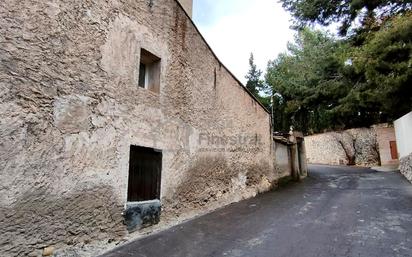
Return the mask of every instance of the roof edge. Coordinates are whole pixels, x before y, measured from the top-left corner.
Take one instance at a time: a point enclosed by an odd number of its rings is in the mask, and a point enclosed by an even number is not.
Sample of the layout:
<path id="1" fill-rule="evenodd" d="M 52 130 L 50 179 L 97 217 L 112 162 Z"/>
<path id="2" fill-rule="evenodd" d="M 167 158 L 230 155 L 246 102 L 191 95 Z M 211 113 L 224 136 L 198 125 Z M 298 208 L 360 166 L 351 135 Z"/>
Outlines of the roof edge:
<path id="1" fill-rule="evenodd" d="M 178 5 L 182 11 L 183 11 L 194 27 L 199 35 L 211 52 L 212 54 L 222 67 L 224 67 L 232 78 L 236 81 L 241 88 L 248 93 L 251 98 L 260 105 L 260 106 L 266 113 L 270 115 L 271 114 L 267 108 L 251 93 L 235 75 L 222 63 L 215 53 L 202 34 L 192 19 L 183 7 L 181 3 L 177 0 L 174 0 Z"/>

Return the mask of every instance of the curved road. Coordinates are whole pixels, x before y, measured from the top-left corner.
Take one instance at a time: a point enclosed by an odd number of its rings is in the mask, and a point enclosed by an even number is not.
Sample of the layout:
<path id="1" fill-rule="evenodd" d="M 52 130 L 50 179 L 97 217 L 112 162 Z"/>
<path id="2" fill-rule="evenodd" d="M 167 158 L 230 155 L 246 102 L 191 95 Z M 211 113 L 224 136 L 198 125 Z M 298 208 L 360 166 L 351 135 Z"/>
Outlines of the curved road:
<path id="1" fill-rule="evenodd" d="M 359 257 L 374 256 L 390 257 L 395 256 L 412 256 L 412 186 L 397 172 L 378 172 L 370 169 L 326 166 L 310 166 L 310 176 L 302 182 L 289 185 L 274 192 L 267 193 L 251 199 L 225 207 L 214 212 L 164 231 L 127 244 L 107 253 L 104 257 L 148 256 L 153 257 L 191 256 L 195 257 L 208 256 L 281 256 L 290 257 L 315 256 L 319 257 L 346 256 L 355 256 Z"/>

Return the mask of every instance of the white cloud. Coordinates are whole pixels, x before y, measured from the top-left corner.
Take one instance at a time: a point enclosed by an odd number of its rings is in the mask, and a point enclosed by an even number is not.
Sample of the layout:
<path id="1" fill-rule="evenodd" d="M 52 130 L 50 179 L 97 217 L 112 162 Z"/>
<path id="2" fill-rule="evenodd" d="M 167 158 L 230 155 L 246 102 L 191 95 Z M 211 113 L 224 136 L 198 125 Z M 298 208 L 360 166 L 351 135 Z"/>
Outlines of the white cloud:
<path id="1" fill-rule="evenodd" d="M 248 60 L 251 52 L 253 52 L 257 66 L 264 71 L 269 60 L 276 58 L 279 53 L 286 50 L 287 41 L 292 41 L 294 32 L 289 28 L 290 24 L 290 17 L 287 13 L 276 0 L 235 0 L 215 1 L 212 10 L 199 10 L 195 8 L 206 8 L 210 7 L 210 0 L 195 0 L 195 7 L 194 19 L 200 30 L 218 57 L 234 74 L 240 81 L 245 82 L 245 76 L 249 68 Z"/>

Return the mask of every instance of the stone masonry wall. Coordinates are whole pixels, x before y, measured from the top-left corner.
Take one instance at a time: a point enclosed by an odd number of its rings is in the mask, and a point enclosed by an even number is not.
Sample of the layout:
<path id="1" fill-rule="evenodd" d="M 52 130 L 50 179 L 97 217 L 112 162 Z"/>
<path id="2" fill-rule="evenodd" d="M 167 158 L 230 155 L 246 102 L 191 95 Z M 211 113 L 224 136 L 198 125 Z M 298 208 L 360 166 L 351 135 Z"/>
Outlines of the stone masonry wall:
<path id="1" fill-rule="evenodd" d="M 25 1 L 9 0 L 0 2 L 0 168 L 0 256 L 38 256 L 42 248 L 53 244 L 57 248 L 118 240 L 127 235 L 122 216 L 127 195 L 129 149 L 132 144 L 163 150 L 161 197 L 163 210 L 161 220 L 187 218 L 270 189 L 279 174 L 274 163 L 269 115 L 216 58 L 184 12 L 174 0 L 135 1 L 113 0 L 106 1 L 74 0 Z M 160 94 L 155 93 L 137 86 L 141 47 L 161 58 Z"/>
<path id="2" fill-rule="evenodd" d="M 361 128 L 357 129 L 352 129 L 340 132 L 332 132 L 314 135 L 305 137 L 306 152 L 308 163 L 336 165 L 351 165 L 374 166 L 379 165 L 379 158 L 378 147 L 375 129 L 371 128 Z"/>
<path id="3" fill-rule="evenodd" d="M 412 183 L 412 153 L 407 156 L 400 159 L 400 164 L 399 168 L 401 173 Z"/>

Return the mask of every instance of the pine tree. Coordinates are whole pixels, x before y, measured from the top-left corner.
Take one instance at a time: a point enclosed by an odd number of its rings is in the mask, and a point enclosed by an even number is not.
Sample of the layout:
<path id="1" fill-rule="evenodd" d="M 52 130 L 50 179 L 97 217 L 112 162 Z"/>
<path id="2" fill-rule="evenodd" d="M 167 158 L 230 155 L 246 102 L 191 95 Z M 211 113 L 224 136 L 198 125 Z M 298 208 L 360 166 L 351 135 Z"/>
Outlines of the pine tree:
<path id="1" fill-rule="evenodd" d="M 263 87 L 263 83 L 261 79 L 262 71 L 258 69 L 255 63 L 254 62 L 254 58 L 253 53 L 250 54 L 249 63 L 250 69 L 245 77 L 247 80 L 246 87 L 256 98 L 260 98 L 259 92 Z"/>
<path id="2" fill-rule="evenodd" d="M 339 1 L 323 0 L 280 0 L 284 8 L 290 12 L 294 18 L 296 28 L 303 28 L 309 25 L 318 24 L 327 26 L 333 23 L 340 23 L 340 34 L 345 36 L 349 32 L 353 32 L 357 34 L 376 29 L 376 25 L 390 17 L 411 11 L 412 7 L 412 0 L 343 0 Z M 353 22 L 357 20 L 359 22 Z"/>

